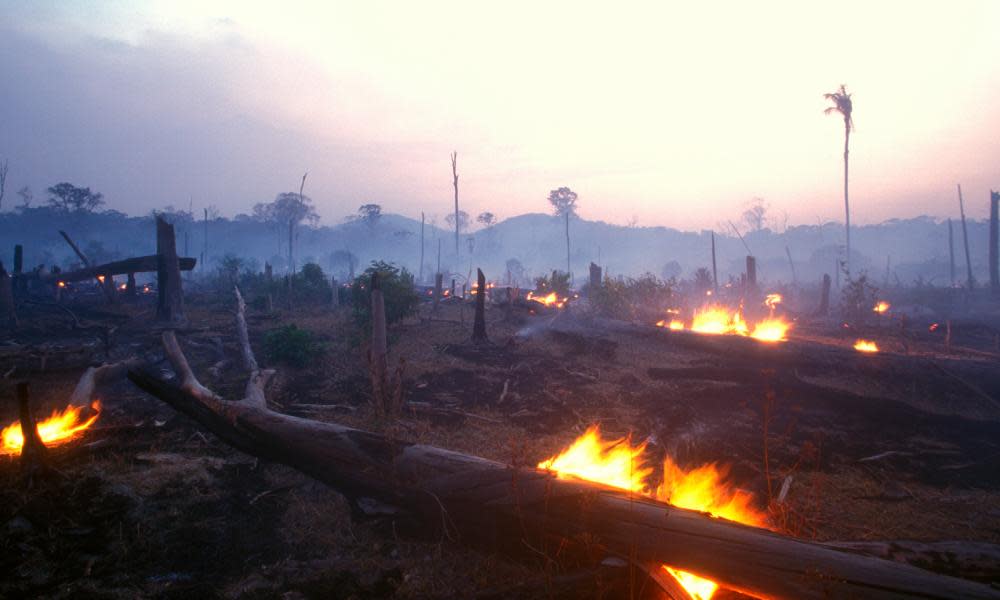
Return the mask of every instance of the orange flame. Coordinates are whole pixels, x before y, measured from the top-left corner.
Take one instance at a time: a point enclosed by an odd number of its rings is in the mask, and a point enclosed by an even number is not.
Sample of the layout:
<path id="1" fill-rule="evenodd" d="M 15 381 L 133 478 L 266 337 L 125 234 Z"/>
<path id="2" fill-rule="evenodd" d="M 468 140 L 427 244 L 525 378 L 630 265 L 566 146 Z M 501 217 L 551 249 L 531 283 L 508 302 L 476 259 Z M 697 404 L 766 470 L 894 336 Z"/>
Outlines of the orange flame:
<path id="1" fill-rule="evenodd" d="M 876 342 L 862 339 L 858 339 L 854 345 L 854 349 L 860 352 L 873 353 L 880 352 Z"/>
<path id="2" fill-rule="evenodd" d="M 874 313 L 882 314 L 887 313 L 891 306 L 889 302 L 883 301 L 879 301 L 873 308 Z"/>
<path id="3" fill-rule="evenodd" d="M 766 342 L 787 341 L 787 333 L 791 326 L 789 323 L 780 318 L 768 318 L 755 324 L 754 329 L 750 336 L 755 339 Z"/>
<path id="4" fill-rule="evenodd" d="M 547 295 L 543 296 L 534 296 L 532 292 L 529 292 L 526 300 L 538 302 L 546 306 L 555 306 L 558 308 L 562 308 L 568 300 L 568 298 L 559 299 L 555 292 L 551 292 Z"/>
<path id="5" fill-rule="evenodd" d="M 755 323 L 752 330 L 743 317 L 741 308 L 733 312 L 722 306 L 712 305 L 698 311 L 693 316 L 691 330 L 698 333 L 717 335 L 727 334 L 732 335 L 748 336 L 760 341 L 771 342 L 786 341 L 788 332 L 792 324 L 780 317 L 771 317 Z"/>
<path id="6" fill-rule="evenodd" d="M 90 406 L 96 413 L 87 418 L 83 418 L 82 413 L 85 407 L 70 405 L 61 412 L 54 410 L 50 417 L 36 424 L 42 442 L 46 445 L 54 445 L 68 441 L 76 437 L 79 433 L 93 425 L 100 415 L 101 405 L 96 399 Z M 0 453 L 9 454 L 19 454 L 24 442 L 20 422 L 16 421 L 2 430 L 0 437 L 2 444 L 0 448 Z"/>
<path id="7" fill-rule="evenodd" d="M 656 324 L 657 327 L 661 327 L 668 328 L 672 330 L 682 330 L 686 327 L 683 322 L 679 320 L 674 319 L 669 321 L 663 320 L 658 321 Z"/>
<path id="8" fill-rule="evenodd" d="M 561 453 L 540 463 L 539 468 L 554 471 L 559 478 L 575 477 L 642 494 L 681 508 L 706 512 L 716 517 L 760 527 L 765 526 L 766 518 L 764 513 L 754 508 L 752 494 L 734 488 L 727 480 L 728 468 L 710 464 L 686 470 L 676 464 L 669 456 L 664 459 L 662 483 L 652 491 L 649 482 L 654 470 L 640 459 L 646 448 L 645 442 L 634 446 L 628 438 L 603 440 L 596 425 L 590 428 Z M 709 600 L 719 587 L 715 582 L 684 571 L 662 565 L 692 597 L 702 600 Z"/>
<path id="9" fill-rule="evenodd" d="M 767 295 L 764 302 L 765 306 L 773 311 L 779 303 L 780 304 L 783 300 L 782 295 L 777 293 Z"/>

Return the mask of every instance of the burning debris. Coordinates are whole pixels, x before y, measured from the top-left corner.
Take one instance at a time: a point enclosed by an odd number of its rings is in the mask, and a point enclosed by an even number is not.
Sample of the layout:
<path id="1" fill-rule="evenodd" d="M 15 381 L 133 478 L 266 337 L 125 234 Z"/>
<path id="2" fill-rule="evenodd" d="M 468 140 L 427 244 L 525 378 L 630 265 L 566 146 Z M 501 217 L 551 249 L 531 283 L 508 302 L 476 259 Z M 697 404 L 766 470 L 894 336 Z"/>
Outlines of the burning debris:
<path id="1" fill-rule="evenodd" d="M 46 446 L 57 445 L 75 439 L 98 420 L 101 410 L 101 402 L 95 399 L 89 407 L 93 414 L 85 417 L 86 406 L 68 406 L 62 411 L 54 410 L 48 418 L 37 423 L 37 428 L 40 439 Z M 14 422 L 3 429 L 0 435 L 2 442 L 0 453 L 9 454 L 19 454 L 24 443 L 24 439 L 20 422 Z"/>
<path id="2" fill-rule="evenodd" d="M 865 353 L 876 353 L 880 351 L 880 350 L 876 342 L 874 341 L 862 339 L 858 339 L 853 346 L 855 350 Z"/>
<path id="3" fill-rule="evenodd" d="M 654 488 L 650 481 L 655 471 L 642 459 L 647 447 L 647 441 L 634 446 L 628 438 L 603 440 L 598 427 L 593 425 L 563 452 L 538 464 L 539 468 L 553 471 L 560 477 L 576 477 L 633 492 L 682 508 L 704 512 L 716 517 L 758 527 L 765 527 L 766 517 L 764 513 L 753 507 L 753 496 L 736 488 L 726 481 L 728 469 L 710 463 L 687 471 L 676 464 L 669 455 L 663 459 L 660 483 Z M 693 599 L 709 600 L 718 588 L 717 582 L 667 565 L 661 565 Z"/>
<path id="4" fill-rule="evenodd" d="M 742 306 L 734 310 L 715 304 L 696 310 L 688 327 L 681 319 L 660 320 L 655 325 L 673 330 L 689 330 L 696 333 L 711 335 L 734 335 L 753 338 L 765 342 L 778 342 L 787 340 L 793 323 L 773 315 L 773 309 L 777 302 L 771 305 L 772 315 L 750 324 L 744 319 Z"/>

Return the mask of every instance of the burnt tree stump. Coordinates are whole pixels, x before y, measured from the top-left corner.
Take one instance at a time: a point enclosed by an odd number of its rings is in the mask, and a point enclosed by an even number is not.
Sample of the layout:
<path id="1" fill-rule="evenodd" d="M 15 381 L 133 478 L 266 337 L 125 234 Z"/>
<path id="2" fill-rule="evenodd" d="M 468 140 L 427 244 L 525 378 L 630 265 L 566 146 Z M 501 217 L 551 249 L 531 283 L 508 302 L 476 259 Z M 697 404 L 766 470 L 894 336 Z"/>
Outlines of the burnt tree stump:
<path id="1" fill-rule="evenodd" d="M 829 274 L 824 274 L 822 282 L 820 304 L 816 312 L 816 316 L 827 316 L 829 312 L 829 304 L 831 284 L 831 279 Z"/>
<path id="2" fill-rule="evenodd" d="M 439 272 L 435 276 L 435 282 L 433 304 L 433 312 L 437 313 L 436 312 L 441 298 L 443 285 L 443 274 Z"/>
<path id="3" fill-rule="evenodd" d="M 157 319 L 175 325 L 179 325 L 186 322 L 184 311 L 183 295 L 179 264 L 176 249 L 176 239 L 173 225 L 166 222 L 161 216 L 157 216 L 156 223 L 158 267 L 157 271 L 158 285 L 158 296 Z"/>
<path id="4" fill-rule="evenodd" d="M 16 307 L 13 294 L 13 288 L 12 279 L 4 267 L 2 261 L 0 261 L 0 326 L 12 329 L 17 327 Z"/>
<path id="5" fill-rule="evenodd" d="M 590 269 L 590 289 L 591 293 L 601 287 L 602 281 L 602 271 L 601 267 L 591 261 L 589 269 Z"/>
<path id="6" fill-rule="evenodd" d="M 475 311 L 472 338 L 473 343 L 484 343 L 488 342 L 485 320 L 485 310 L 486 282 L 485 277 L 481 269 L 477 269 L 477 281 L 478 287 L 475 304 Z"/>

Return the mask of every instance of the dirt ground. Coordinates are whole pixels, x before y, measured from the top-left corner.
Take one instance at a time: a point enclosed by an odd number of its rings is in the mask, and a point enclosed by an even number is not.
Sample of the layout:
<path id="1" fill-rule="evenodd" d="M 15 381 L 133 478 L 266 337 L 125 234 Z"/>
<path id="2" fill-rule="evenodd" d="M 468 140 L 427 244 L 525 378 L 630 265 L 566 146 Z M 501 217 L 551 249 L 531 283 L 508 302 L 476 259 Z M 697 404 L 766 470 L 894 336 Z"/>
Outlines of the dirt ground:
<path id="1" fill-rule="evenodd" d="M 801 379 L 839 392 L 813 395 L 769 383 L 656 378 L 649 369 L 732 366 L 732 357 L 680 345 L 663 330 L 641 335 L 597 327 L 571 311 L 520 312 L 508 321 L 500 308 L 488 311 L 489 347 L 469 345 L 472 310 L 452 302 L 430 317 L 429 308 L 391 329 L 391 366 L 405 358 L 405 400 L 437 409 L 431 414 L 408 411 L 394 426 L 401 437 L 519 465 L 533 465 L 558 452 L 593 423 L 607 436 L 647 440 L 651 462 L 668 454 L 684 467 L 713 462 L 728 466 L 731 482 L 750 493 L 778 531 L 813 540 L 964 540 L 1000 543 L 1000 407 L 990 402 L 993 381 L 973 382 L 948 370 L 918 369 L 914 376 L 845 365 L 796 372 Z M 97 390 L 103 409 L 97 424 L 78 439 L 52 449 L 56 474 L 25 485 L 15 457 L 0 455 L 0 597 L 91 598 L 657 597 L 640 581 L 611 567 L 582 573 L 566 570 L 548 557 L 498 555 L 442 539 L 424 539 L 398 533 L 391 518 L 359 516 L 339 493 L 285 466 L 260 462 L 227 446 L 187 418 L 123 380 Z M 272 408 L 295 415 L 373 429 L 367 369 L 346 309 L 303 307 L 291 312 L 249 313 L 250 340 L 261 359 L 261 336 L 281 324 L 293 323 L 318 333 L 326 345 L 324 356 L 308 368 L 281 366 L 268 394 Z M 120 314 L 111 337 L 59 323 L 18 333 L 24 352 L 3 358 L 30 382 L 37 417 L 63 405 L 87 364 L 139 355 L 168 373 L 148 304 L 93 311 L 91 321 L 108 320 L 107 311 Z M 240 368 L 231 305 L 194 294 L 189 299 L 190 327 L 178 337 L 201 382 L 227 398 L 241 397 L 246 375 Z M 933 365 L 946 358 L 980 364 L 987 377 L 999 359 L 988 348 L 945 354 L 937 337 L 904 335 L 886 326 L 875 333 L 887 348 Z M 796 334 L 817 344 L 848 346 L 855 335 L 832 326 L 804 325 Z M 4 383 L 0 420 L 5 425 L 17 419 L 9 383 Z M 65 346 L 92 343 L 84 355 L 60 355 L 54 339 Z M 777 502 L 778 488 L 791 481 L 785 502 Z"/>

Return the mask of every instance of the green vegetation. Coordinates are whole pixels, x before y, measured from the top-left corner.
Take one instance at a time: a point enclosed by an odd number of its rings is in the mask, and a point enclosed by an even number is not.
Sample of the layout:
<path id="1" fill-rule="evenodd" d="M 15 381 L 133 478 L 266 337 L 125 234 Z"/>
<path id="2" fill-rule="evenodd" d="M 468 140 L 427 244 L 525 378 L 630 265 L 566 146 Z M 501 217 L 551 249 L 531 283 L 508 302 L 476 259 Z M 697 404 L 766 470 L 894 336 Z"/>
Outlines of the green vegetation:
<path id="1" fill-rule="evenodd" d="M 675 284 L 673 280 L 665 281 L 650 273 L 646 273 L 636 278 L 628 277 L 607 278 L 599 289 L 587 289 L 590 303 L 600 314 L 617 319 L 630 320 L 647 314 L 659 314 L 669 306 Z"/>
<path id="2" fill-rule="evenodd" d="M 271 361 L 280 362 L 297 367 L 303 367 L 307 366 L 324 353 L 325 348 L 312 331 L 298 328 L 294 323 L 271 331 L 266 334 L 263 342 L 265 354 Z"/>
<path id="3" fill-rule="evenodd" d="M 415 312 L 420 301 L 420 296 L 413 287 L 414 281 L 413 275 L 407 270 L 383 261 L 373 261 L 369 267 L 355 279 L 351 288 L 351 301 L 355 323 L 363 331 L 370 327 L 371 319 L 371 295 L 370 284 L 372 275 L 377 272 L 384 299 L 387 325 L 396 323 Z"/>

